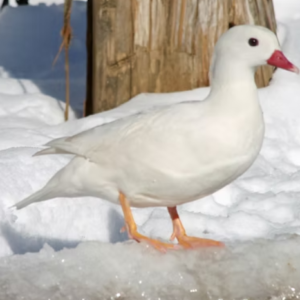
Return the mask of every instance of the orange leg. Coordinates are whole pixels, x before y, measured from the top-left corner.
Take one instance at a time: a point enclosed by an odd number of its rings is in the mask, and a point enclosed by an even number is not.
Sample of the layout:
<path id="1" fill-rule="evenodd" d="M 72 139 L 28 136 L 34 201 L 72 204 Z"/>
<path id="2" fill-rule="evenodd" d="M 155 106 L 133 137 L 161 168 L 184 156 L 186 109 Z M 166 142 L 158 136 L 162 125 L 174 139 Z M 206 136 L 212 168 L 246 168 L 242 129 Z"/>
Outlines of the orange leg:
<path id="1" fill-rule="evenodd" d="M 224 247 L 224 245 L 222 242 L 206 239 L 195 237 L 193 237 L 187 236 L 184 228 L 178 215 L 176 207 L 168 207 L 168 210 L 172 220 L 173 226 L 173 233 L 171 236 L 170 240 L 172 241 L 176 238 L 181 246 L 185 248 L 211 247 L 213 246 L 216 247 Z"/>
<path id="2" fill-rule="evenodd" d="M 124 194 L 120 193 L 119 198 L 120 203 L 123 211 L 125 222 L 126 229 L 129 237 L 130 238 L 140 242 L 144 241 L 160 251 L 164 252 L 168 249 L 176 249 L 181 248 L 177 245 L 168 243 L 164 243 L 154 239 L 149 238 L 137 232 L 137 226 L 134 220 L 128 201 L 125 196 Z M 122 227 L 121 232 L 123 229 Z"/>

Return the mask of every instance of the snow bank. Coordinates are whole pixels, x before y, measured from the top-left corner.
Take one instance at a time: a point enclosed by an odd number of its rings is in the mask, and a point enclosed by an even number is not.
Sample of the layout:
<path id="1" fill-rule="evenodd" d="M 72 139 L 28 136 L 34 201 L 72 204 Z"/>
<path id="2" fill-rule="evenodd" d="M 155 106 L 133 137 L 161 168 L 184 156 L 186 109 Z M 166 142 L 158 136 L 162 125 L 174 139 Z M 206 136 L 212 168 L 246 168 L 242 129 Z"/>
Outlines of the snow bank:
<path id="1" fill-rule="evenodd" d="M 0 298 L 8 300 L 27 299 L 35 300 L 48 299 L 54 300 L 69 299 L 131 299 L 198 300 L 225 299 L 252 299 L 261 300 L 298 299 L 300 295 L 300 259 L 299 255 L 300 237 L 295 237 L 287 240 L 273 241 L 258 241 L 254 244 L 249 242 L 234 247 L 220 250 L 205 249 L 194 251 L 179 251 L 162 254 L 145 246 L 130 242 L 123 244 L 103 244 L 95 242 L 89 242 L 81 244 L 75 249 L 67 249 L 57 252 L 47 245 L 37 254 L 17 255 L 0 260 Z"/>
<path id="2" fill-rule="evenodd" d="M 48 6 L 52 5 L 54 4 L 59 5 L 64 3 L 64 0 L 29 0 L 29 5 L 37 5 L 44 4 Z M 74 0 L 77 1 L 82 1 L 86 2 L 86 0 Z"/>
<path id="3" fill-rule="evenodd" d="M 188 234 L 222 240 L 228 246 L 224 249 L 170 252 L 164 255 L 134 242 L 118 243 L 127 239 L 126 234 L 119 232 L 124 223 L 120 207 L 96 198 L 57 199 L 32 205 L 20 211 L 13 212 L 7 208 L 43 186 L 55 172 L 69 162 L 72 156 L 64 155 L 36 157 L 31 156 L 51 139 L 73 134 L 158 105 L 165 105 L 185 100 L 203 99 L 209 91 L 209 87 L 181 93 L 159 94 L 142 94 L 116 109 L 86 118 L 63 123 L 63 108 L 62 103 L 41 94 L 43 84 L 49 87 L 54 86 L 61 75 L 60 71 L 45 71 L 44 67 L 51 62 L 56 50 L 46 49 L 43 55 L 35 54 L 42 59 L 32 69 L 29 63 L 19 69 L 7 52 L 0 48 L 0 64 L 7 64 L 0 69 L 0 168 L 0 257 L 0 299 L 177 299 L 296 299 L 300 297 L 299 267 L 300 219 L 300 100 L 300 77 L 281 70 L 277 70 L 269 87 L 260 90 L 259 94 L 266 122 L 266 138 L 259 158 L 250 170 L 235 182 L 213 195 L 180 207 L 179 211 Z M 300 42 L 297 35 L 300 30 L 300 3 L 291 1 L 291 10 L 284 12 L 283 0 L 275 0 L 279 22 L 279 38 L 289 59 L 300 67 Z M 171 232 L 171 222 L 165 208 L 133 209 L 134 216 L 141 232 L 152 237 L 168 239 Z M 1 13 L 0 22 L 11 22 L 15 31 L 22 26 L 23 19 L 13 20 Z M 6 42 L 15 43 L 0 27 L 0 37 L 6 36 Z M 81 76 L 72 78 L 73 85 L 80 80 Z M 48 63 L 44 61 L 46 52 L 51 58 Z M 13 10 L 9 7 L 6 13 L 13 17 Z M 28 9 L 28 18 L 33 13 Z"/>
<path id="4" fill-rule="evenodd" d="M 4 85 L 10 85 L 5 87 L 5 93 L 20 91 L 23 93 L 42 93 L 53 97 L 62 101 L 65 99 L 65 83 L 64 56 L 62 52 L 54 67 L 52 65 L 62 41 L 61 39 L 60 32 L 63 25 L 63 0 L 59 5 L 55 5 L 47 6 L 42 4 L 37 6 L 24 6 L 14 7 L 6 6 L 0 13 L 0 39 L 1 43 L 0 52 L 0 77 L 7 79 L 0 84 L 0 91 Z M 71 104 L 81 117 L 83 109 L 83 104 L 85 99 L 86 65 L 86 45 L 85 41 L 86 33 L 86 2 L 74 1 L 72 6 L 71 23 L 73 36 L 69 52 L 70 68 L 70 92 Z M 45 1 L 48 5 L 51 1 Z"/>

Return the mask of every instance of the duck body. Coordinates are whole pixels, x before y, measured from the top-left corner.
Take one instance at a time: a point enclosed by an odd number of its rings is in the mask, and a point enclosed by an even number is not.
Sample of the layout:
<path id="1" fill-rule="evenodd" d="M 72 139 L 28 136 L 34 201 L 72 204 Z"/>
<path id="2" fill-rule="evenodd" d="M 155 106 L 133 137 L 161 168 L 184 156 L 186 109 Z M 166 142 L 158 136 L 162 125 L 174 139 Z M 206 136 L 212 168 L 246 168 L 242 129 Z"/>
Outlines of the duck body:
<path id="1" fill-rule="evenodd" d="M 103 126 L 99 126 L 69 138 L 54 140 L 48 146 L 78 155 L 67 167 L 62 170 L 58 180 L 60 184 L 67 179 L 71 196 L 95 196 L 117 203 L 120 190 L 125 194 L 131 206 L 137 207 L 160 206 L 174 206 L 198 199 L 214 192 L 228 184 L 247 170 L 257 156 L 261 147 L 264 133 L 264 124 L 255 86 L 248 85 L 247 99 L 239 99 L 236 86 L 228 90 L 226 97 L 219 100 L 219 96 L 213 94 L 207 100 L 182 103 L 134 115 Z M 63 170 L 71 167 L 72 171 L 65 176 Z M 75 188 L 70 190 L 70 185 Z"/>
<path id="2" fill-rule="evenodd" d="M 159 250 L 176 249 L 176 245 L 155 240 L 140 234 L 137 229 L 130 207 L 166 206 L 174 225 L 171 240 L 177 239 L 180 246 L 186 248 L 193 248 L 205 246 L 223 246 L 222 242 L 188 236 L 180 220 L 176 206 L 199 199 L 220 189 L 244 173 L 253 163 L 261 149 L 264 133 L 264 121 L 258 98 L 254 77 L 256 67 L 268 64 L 294 72 L 299 73 L 299 69 L 290 62 L 280 50 L 277 38 L 270 30 L 258 26 L 244 25 L 234 27 L 221 36 L 215 47 L 210 71 L 211 85 L 210 93 L 206 100 L 180 103 L 161 108 L 156 108 L 91 129 L 73 136 L 54 140 L 47 144 L 48 148 L 37 153 L 37 155 L 50 154 L 74 154 L 73 160 L 51 178 L 45 187 L 15 205 L 18 210 L 32 203 L 59 197 L 93 196 L 102 198 L 121 205 L 124 216 L 125 224 L 129 237 L 138 241 L 146 241 Z"/>

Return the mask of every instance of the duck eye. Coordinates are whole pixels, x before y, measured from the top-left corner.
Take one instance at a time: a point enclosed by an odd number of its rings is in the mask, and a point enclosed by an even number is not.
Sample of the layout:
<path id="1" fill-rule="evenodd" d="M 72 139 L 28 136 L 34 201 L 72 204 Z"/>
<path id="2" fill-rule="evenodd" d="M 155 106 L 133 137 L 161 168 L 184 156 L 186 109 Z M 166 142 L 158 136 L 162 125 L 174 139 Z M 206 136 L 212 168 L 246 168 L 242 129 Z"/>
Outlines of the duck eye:
<path id="1" fill-rule="evenodd" d="M 258 46 L 259 42 L 256 38 L 250 38 L 248 41 L 249 45 L 253 47 L 256 46 Z"/>

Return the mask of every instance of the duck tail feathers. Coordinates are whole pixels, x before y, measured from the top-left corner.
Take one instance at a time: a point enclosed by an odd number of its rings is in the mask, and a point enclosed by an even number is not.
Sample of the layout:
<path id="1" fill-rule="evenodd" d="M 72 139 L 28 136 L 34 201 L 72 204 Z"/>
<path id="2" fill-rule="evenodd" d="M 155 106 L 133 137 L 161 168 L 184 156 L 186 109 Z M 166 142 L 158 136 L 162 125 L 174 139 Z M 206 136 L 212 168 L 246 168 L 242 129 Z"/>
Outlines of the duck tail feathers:
<path id="1" fill-rule="evenodd" d="M 44 146 L 50 147 L 46 149 L 44 149 L 34 154 L 33 156 L 47 155 L 54 154 L 71 154 L 80 156 L 84 156 L 80 153 L 80 149 L 79 149 L 77 144 L 75 144 L 68 140 L 68 137 L 62 137 L 64 138 L 59 138 L 51 141 Z"/>
<path id="2" fill-rule="evenodd" d="M 21 201 L 12 206 L 12 208 L 14 208 L 18 210 L 23 208 L 35 202 L 39 202 L 51 199 L 56 197 L 54 190 L 50 186 L 46 185 L 45 187 L 33 194 Z"/>
<path id="3" fill-rule="evenodd" d="M 44 149 L 40 151 L 39 151 L 32 156 L 34 157 L 44 155 L 59 154 L 66 154 L 66 152 L 62 150 L 55 148 L 46 148 L 48 149 Z"/>

